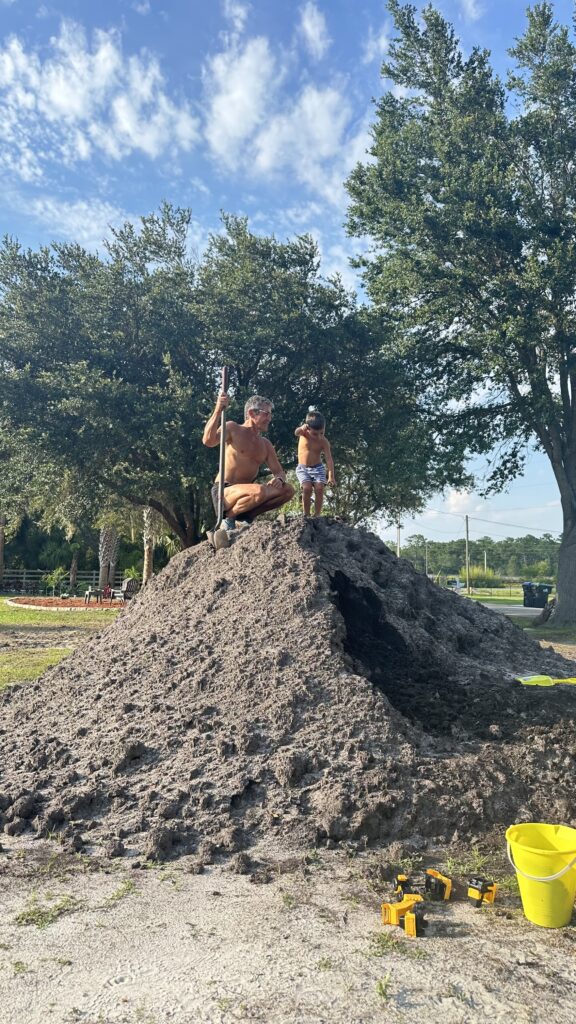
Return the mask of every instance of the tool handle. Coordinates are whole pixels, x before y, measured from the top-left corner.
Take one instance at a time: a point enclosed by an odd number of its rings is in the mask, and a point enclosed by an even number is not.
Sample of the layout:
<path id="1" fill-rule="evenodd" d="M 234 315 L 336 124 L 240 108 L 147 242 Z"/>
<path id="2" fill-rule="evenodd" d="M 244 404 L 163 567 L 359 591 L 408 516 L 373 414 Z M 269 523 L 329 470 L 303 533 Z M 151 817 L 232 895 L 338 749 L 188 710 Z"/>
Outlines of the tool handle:
<path id="1" fill-rule="evenodd" d="M 215 531 L 220 528 L 224 515 L 224 486 L 226 434 L 226 408 L 221 409 L 220 426 L 220 442 L 219 465 L 219 481 L 218 504 L 218 519 L 215 527 Z M 221 394 L 227 394 L 229 383 L 229 367 L 223 366 L 221 373 Z"/>
<path id="2" fill-rule="evenodd" d="M 552 875 L 543 877 L 530 875 L 521 870 L 514 862 L 512 855 L 510 843 L 508 841 L 507 846 L 507 850 L 508 858 L 515 871 L 527 880 L 543 882 L 549 882 L 563 877 L 576 863 L 576 855 L 564 868 Z"/>

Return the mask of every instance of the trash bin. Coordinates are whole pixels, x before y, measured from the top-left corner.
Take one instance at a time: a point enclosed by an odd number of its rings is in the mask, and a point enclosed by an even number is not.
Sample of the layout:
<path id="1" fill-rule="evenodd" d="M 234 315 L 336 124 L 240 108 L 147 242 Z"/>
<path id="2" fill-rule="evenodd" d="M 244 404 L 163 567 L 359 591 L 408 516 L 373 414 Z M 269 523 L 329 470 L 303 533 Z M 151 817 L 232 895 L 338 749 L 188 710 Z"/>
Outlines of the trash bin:
<path id="1" fill-rule="evenodd" d="M 537 584 L 531 581 L 527 581 L 522 584 L 523 594 L 523 606 L 531 608 L 545 608 L 548 602 L 549 596 L 553 589 L 553 585 L 541 583 Z"/>
<path id="2" fill-rule="evenodd" d="M 536 607 L 543 608 L 547 606 L 549 595 L 553 589 L 552 585 L 546 584 L 537 584 L 535 588 L 536 594 Z"/>

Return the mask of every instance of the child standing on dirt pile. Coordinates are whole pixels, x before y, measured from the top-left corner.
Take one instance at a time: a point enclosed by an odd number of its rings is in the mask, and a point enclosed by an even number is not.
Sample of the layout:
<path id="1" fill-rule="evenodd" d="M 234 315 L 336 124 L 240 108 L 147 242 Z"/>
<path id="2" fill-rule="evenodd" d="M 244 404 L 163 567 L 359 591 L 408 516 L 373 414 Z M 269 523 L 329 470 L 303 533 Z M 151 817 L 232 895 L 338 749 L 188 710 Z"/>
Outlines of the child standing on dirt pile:
<path id="1" fill-rule="evenodd" d="M 304 424 L 296 428 L 295 434 L 298 438 L 298 464 L 296 470 L 296 475 L 301 486 L 303 511 L 305 516 L 310 516 L 311 510 L 312 491 L 314 491 L 314 517 L 318 517 L 321 513 L 326 482 L 326 467 L 328 471 L 328 483 L 333 486 L 336 484 L 333 459 L 330 445 L 324 434 L 326 420 L 314 406 L 310 406 Z M 324 455 L 326 466 L 321 462 Z"/>

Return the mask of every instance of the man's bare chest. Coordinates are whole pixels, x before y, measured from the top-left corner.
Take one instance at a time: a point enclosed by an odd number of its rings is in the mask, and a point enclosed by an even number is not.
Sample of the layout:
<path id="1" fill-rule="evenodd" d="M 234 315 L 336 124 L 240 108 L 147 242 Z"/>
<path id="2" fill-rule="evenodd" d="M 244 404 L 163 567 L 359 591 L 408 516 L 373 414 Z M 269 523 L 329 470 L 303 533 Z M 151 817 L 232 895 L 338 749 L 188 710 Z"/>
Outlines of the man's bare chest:
<path id="1" fill-rule="evenodd" d="M 234 446 L 236 453 L 241 457 L 259 464 L 265 463 L 266 455 L 266 443 L 262 437 L 256 436 L 250 431 L 245 431 L 241 430 L 237 432 Z"/>

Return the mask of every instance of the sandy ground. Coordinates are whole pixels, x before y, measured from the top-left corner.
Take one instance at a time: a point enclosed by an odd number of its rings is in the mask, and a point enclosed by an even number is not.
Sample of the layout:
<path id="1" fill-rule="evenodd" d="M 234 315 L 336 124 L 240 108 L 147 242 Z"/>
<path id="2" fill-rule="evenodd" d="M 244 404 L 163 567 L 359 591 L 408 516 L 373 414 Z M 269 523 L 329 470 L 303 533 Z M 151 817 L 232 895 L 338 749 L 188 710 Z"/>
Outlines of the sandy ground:
<path id="1" fill-rule="evenodd" d="M 269 884 L 256 884 L 249 878 L 215 866 L 195 876 L 185 858 L 175 864 L 130 870 L 124 862 L 102 868 L 86 857 L 65 855 L 55 842 L 4 839 L 0 862 L 0 1024 L 201 1024 L 252 1020 L 266 1024 L 363 1024 L 385 1021 L 426 1021 L 432 1024 L 474 1024 L 481 1021 L 572 1024 L 576 1016 L 576 927 L 548 931 L 531 925 L 523 918 L 517 896 L 500 894 L 494 906 L 476 910 L 462 889 L 448 904 L 430 904 L 427 936 L 409 940 L 399 929 L 380 926 L 379 904 L 392 893 L 392 885 L 378 881 L 389 866 L 381 853 L 352 856 L 332 850 L 280 862 Z M 16 922 L 19 914 L 67 906 L 68 910 L 43 927 Z"/>

